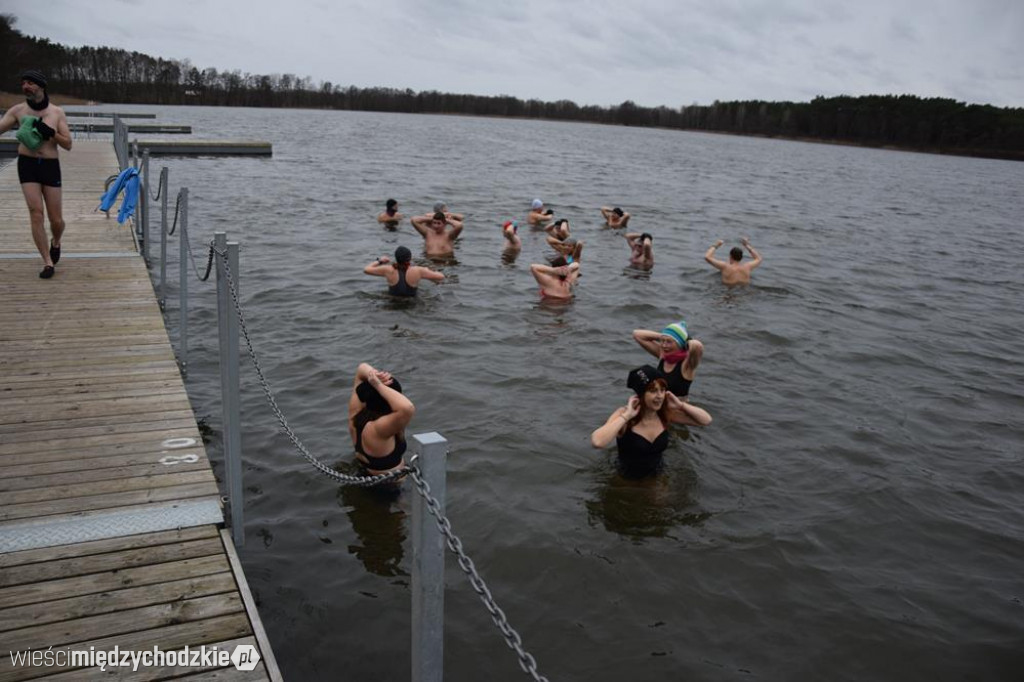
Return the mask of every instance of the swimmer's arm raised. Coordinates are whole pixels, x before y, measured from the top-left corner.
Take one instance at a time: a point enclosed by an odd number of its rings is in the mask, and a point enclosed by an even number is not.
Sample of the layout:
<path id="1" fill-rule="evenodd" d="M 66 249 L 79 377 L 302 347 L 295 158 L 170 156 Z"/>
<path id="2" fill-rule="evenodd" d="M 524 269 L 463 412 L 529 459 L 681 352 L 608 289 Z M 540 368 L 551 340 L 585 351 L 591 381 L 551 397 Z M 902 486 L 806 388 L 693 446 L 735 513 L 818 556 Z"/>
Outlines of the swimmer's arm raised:
<path id="1" fill-rule="evenodd" d="M 460 220 L 451 218 L 446 222 L 453 227 L 452 231 L 450 232 L 449 237 L 452 240 L 456 239 L 464 228 L 464 223 Z"/>
<path id="2" fill-rule="evenodd" d="M 635 396 L 630 398 L 629 404 L 625 407 L 618 408 L 610 415 L 605 424 L 591 433 L 591 443 L 594 448 L 603 448 L 607 446 L 618 436 L 622 435 L 625 431 L 627 423 L 636 413 L 633 402 L 637 400 Z"/>
<path id="3" fill-rule="evenodd" d="M 430 281 L 437 282 L 445 281 L 445 276 L 444 274 L 425 267 L 421 267 L 420 272 L 421 277 Z"/>
<path id="4" fill-rule="evenodd" d="M 762 257 L 751 245 L 748 238 L 743 238 L 741 241 L 744 246 L 753 257 L 754 260 L 747 264 L 748 269 L 753 269 L 760 265 L 762 261 Z"/>
<path id="5" fill-rule="evenodd" d="M 632 332 L 633 339 L 645 350 L 656 358 L 660 358 L 660 344 L 661 332 L 639 329 L 637 329 Z"/>
<path id="6" fill-rule="evenodd" d="M 409 219 L 412 225 L 422 236 L 426 236 L 428 227 L 431 218 L 427 216 L 414 216 Z"/>
<path id="7" fill-rule="evenodd" d="M 721 240 L 717 240 L 714 244 L 710 246 L 704 256 L 705 260 L 714 267 L 720 270 L 727 268 L 728 264 L 713 257 L 717 248 L 719 248 L 724 242 Z"/>
<path id="8" fill-rule="evenodd" d="M 369 275 L 382 276 L 392 267 L 388 257 L 384 256 L 370 263 L 364 267 L 364 273 Z"/>

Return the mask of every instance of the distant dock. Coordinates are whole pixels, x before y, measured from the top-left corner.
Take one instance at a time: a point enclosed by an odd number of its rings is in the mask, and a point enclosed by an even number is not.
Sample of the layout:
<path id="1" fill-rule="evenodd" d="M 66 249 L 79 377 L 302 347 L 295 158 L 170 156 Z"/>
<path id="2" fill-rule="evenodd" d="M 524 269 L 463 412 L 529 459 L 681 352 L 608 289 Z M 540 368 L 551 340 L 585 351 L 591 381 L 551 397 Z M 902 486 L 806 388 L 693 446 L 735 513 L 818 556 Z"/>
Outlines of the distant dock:
<path id="1" fill-rule="evenodd" d="M 126 123 L 129 133 L 170 134 L 192 134 L 192 126 L 184 125 L 152 124 L 145 123 Z M 114 129 L 112 121 L 108 122 L 102 122 L 90 123 L 70 122 L 68 125 L 71 132 L 83 132 L 112 133 Z"/>
<path id="2" fill-rule="evenodd" d="M 69 111 L 65 110 L 66 116 L 72 117 L 114 118 L 112 117 L 117 116 L 123 119 L 155 119 L 157 114 L 149 113 L 131 113 L 109 112 L 91 112 Z"/>

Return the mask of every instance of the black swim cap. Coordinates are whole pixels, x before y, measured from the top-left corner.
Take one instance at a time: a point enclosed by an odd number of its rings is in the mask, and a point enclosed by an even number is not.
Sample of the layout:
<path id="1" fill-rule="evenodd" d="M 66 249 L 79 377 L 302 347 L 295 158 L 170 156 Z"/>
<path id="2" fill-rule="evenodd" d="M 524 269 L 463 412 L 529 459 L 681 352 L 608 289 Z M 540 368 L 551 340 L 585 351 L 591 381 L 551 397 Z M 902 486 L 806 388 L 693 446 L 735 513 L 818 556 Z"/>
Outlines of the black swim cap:
<path id="1" fill-rule="evenodd" d="M 26 80 L 36 84 L 40 87 L 45 89 L 47 86 L 47 81 L 44 75 L 40 71 L 32 69 L 28 69 L 23 71 L 22 71 L 19 77 L 19 83 Z"/>
<path id="2" fill-rule="evenodd" d="M 627 379 L 627 387 L 632 389 L 641 399 L 649 384 L 658 379 L 665 379 L 664 373 L 655 367 L 649 365 L 645 365 L 631 371 L 630 372 Z"/>
<path id="3" fill-rule="evenodd" d="M 401 263 L 408 263 L 411 259 L 411 250 L 404 246 L 398 246 L 395 251 L 395 256 L 396 262 Z"/>
<path id="4" fill-rule="evenodd" d="M 356 388 L 356 394 L 359 400 L 366 405 L 369 410 L 381 414 L 387 414 L 391 412 L 391 408 L 389 404 L 372 385 L 363 380 Z M 402 388 L 400 383 L 397 378 L 392 377 L 392 380 L 388 387 L 402 394 Z"/>

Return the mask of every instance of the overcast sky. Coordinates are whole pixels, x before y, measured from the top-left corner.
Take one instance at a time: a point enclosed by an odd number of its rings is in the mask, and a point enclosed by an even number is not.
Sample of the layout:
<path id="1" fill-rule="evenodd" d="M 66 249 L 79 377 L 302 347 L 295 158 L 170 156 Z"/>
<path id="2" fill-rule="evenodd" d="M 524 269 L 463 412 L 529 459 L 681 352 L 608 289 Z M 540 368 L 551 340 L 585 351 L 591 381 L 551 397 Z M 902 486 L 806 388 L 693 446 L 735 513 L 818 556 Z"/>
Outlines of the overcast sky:
<path id="1" fill-rule="evenodd" d="M 605 105 L 631 100 L 646 107 L 747 99 L 806 101 L 818 95 L 911 94 L 1014 107 L 1024 106 L 1024 0 L 605 0 L 432 0 L 295 0 L 280 2 L 249 0 L 0 0 L 0 12 L 15 15 L 19 31 L 63 44 L 119 47 L 160 57 L 188 60 L 195 66 L 262 74 L 289 73 L 335 84 L 494 95 Z"/>

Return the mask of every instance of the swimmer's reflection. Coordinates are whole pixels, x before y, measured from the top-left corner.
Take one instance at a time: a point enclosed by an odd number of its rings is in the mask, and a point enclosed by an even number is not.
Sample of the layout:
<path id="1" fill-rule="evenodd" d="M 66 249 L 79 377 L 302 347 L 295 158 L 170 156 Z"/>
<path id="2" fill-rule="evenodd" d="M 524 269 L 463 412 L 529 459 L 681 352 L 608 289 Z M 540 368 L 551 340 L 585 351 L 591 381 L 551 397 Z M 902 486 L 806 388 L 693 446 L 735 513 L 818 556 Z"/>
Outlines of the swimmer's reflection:
<path id="1" fill-rule="evenodd" d="M 596 482 L 594 498 L 586 502 L 588 520 L 592 526 L 601 523 L 606 530 L 636 540 L 669 536 L 672 529 L 680 526 L 695 525 L 710 517 L 711 513 L 698 510 L 695 498 L 696 477 L 692 471 L 662 471 L 653 476 L 631 477 L 632 472 L 617 470 L 601 472 Z"/>
<path id="2" fill-rule="evenodd" d="M 364 488 L 352 486 L 343 486 L 338 489 L 338 503 L 345 511 L 359 542 L 348 546 L 348 551 L 359 559 L 370 573 L 385 577 L 404 576 L 408 575 L 401 567 L 403 556 L 403 543 L 406 537 L 405 521 L 407 514 L 401 507 L 400 487 L 386 484 L 381 487 Z M 352 464 L 350 474 L 355 475 L 364 475 L 365 471 Z"/>

